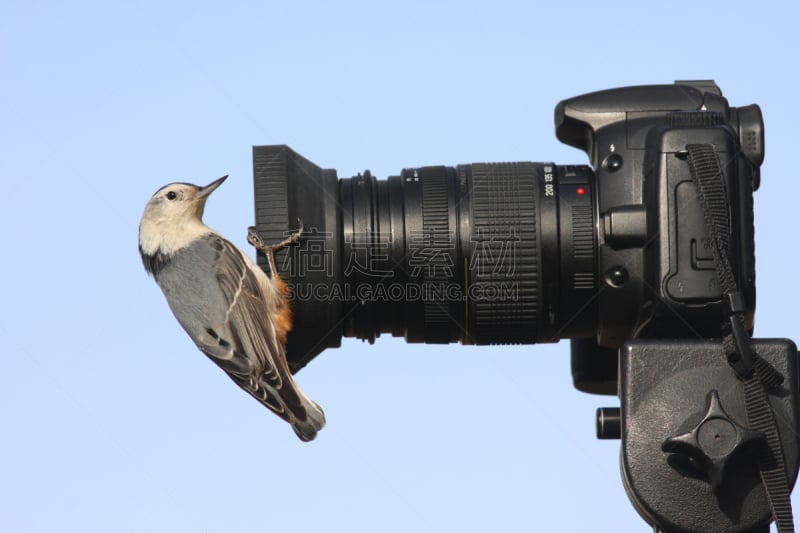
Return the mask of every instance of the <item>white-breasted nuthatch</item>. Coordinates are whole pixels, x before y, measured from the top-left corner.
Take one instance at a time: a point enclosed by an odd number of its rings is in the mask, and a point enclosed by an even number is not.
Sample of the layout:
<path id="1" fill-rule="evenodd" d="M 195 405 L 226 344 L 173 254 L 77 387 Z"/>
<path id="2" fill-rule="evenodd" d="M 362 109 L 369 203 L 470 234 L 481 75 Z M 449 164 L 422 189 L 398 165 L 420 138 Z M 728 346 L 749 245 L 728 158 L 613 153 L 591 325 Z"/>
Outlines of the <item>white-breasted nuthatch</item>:
<path id="1" fill-rule="evenodd" d="M 299 238 L 299 232 L 285 241 L 273 246 L 264 246 L 251 228 L 248 240 L 268 255 L 273 277 L 268 277 L 245 253 L 203 223 L 202 216 L 207 198 L 228 176 L 224 176 L 204 187 L 186 183 L 173 183 L 160 188 L 147 203 L 139 226 L 139 248 L 146 271 L 153 276 L 163 292 L 173 314 L 201 351 L 227 373 L 235 383 L 291 425 L 301 440 L 311 441 L 325 424 L 324 412 L 299 389 L 289 369 L 285 353 L 286 336 L 291 327 L 291 314 L 287 299 L 287 289 L 274 268 L 273 250 Z"/>

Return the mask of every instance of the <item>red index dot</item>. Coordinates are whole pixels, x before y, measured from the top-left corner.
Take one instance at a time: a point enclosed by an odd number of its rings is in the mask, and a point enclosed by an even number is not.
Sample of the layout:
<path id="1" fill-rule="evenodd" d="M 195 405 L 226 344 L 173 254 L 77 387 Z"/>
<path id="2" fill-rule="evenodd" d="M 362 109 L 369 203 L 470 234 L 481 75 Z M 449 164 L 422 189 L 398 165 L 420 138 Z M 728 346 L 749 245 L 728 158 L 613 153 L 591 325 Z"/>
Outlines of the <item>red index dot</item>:
<path id="1" fill-rule="evenodd" d="M 585 188 L 581 187 L 579 187 L 576 189 L 576 193 L 579 195 L 584 195 L 586 191 Z"/>

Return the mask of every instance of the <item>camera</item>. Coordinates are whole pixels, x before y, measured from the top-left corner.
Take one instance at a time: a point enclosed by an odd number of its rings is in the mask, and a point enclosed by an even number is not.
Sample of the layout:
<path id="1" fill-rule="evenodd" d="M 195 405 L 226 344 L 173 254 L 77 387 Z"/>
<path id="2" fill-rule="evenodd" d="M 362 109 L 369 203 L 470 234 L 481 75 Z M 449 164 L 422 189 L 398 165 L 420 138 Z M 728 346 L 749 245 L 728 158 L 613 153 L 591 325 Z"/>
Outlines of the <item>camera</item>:
<path id="1" fill-rule="evenodd" d="M 544 163 L 480 163 L 403 169 L 400 175 L 378 180 L 368 172 L 339 180 L 334 170 L 323 170 L 285 146 L 254 147 L 256 228 L 265 239 L 280 240 L 300 220 L 309 230 L 302 244 L 278 257 L 282 274 L 293 288 L 296 328 L 289 338 L 288 356 L 295 371 L 327 347 L 339 346 L 342 335 L 372 341 L 383 332 L 404 337 L 409 342 L 483 344 L 537 343 L 573 339 L 575 385 L 583 391 L 616 393 L 616 358 L 602 357 L 633 338 L 712 336 L 719 325 L 720 294 L 700 208 L 685 160 L 678 157 L 688 141 L 712 141 L 725 162 L 725 182 L 731 197 L 733 254 L 740 259 L 736 273 L 746 298 L 748 324 L 751 328 L 755 301 L 752 200 L 764 154 L 764 132 L 759 106 L 731 108 L 714 85 L 682 83 L 607 90 L 563 101 L 555 108 L 557 138 L 586 152 L 593 166 Z M 605 368 L 597 364 L 598 359 L 614 362 Z"/>
<path id="2" fill-rule="evenodd" d="M 671 85 L 625 86 L 563 100 L 555 106 L 555 134 L 560 141 L 585 151 L 592 166 L 546 162 L 479 163 L 408 168 L 381 181 L 368 172 L 340 180 L 335 170 L 321 168 L 284 145 L 253 147 L 256 229 L 266 242 L 278 242 L 300 225 L 305 229 L 298 245 L 277 253 L 277 266 L 293 295 L 294 329 L 288 336 L 287 357 L 294 373 L 327 348 L 340 346 L 342 336 L 372 341 L 382 333 L 404 337 L 407 342 L 476 344 L 530 344 L 571 339 L 573 385 L 581 391 L 619 396 L 622 406 L 598 412 L 598 437 L 622 438 L 623 479 L 632 501 L 644 518 L 662 531 L 760 531 L 773 515 L 752 456 L 763 444 L 763 435 L 749 434 L 747 406 L 741 384 L 723 355 L 724 320 L 733 306 L 745 332 L 752 334 L 756 299 L 753 194 L 759 187 L 764 151 L 764 126 L 759 106 L 731 107 L 713 81 L 678 81 Z M 768 397 L 779 431 L 788 483 L 793 485 L 798 466 L 797 349 L 788 339 L 751 342 L 760 359 L 782 378 L 778 391 Z M 721 285 L 709 221 L 710 207 L 702 202 L 690 147 L 704 145 L 719 163 L 714 172 L 721 193 L 709 201 L 724 212 L 724 233 L 732 280 L 737 288 L 735 306 Z M 714 452 L 698 435 L 702 428 L 719 427 Z"/>

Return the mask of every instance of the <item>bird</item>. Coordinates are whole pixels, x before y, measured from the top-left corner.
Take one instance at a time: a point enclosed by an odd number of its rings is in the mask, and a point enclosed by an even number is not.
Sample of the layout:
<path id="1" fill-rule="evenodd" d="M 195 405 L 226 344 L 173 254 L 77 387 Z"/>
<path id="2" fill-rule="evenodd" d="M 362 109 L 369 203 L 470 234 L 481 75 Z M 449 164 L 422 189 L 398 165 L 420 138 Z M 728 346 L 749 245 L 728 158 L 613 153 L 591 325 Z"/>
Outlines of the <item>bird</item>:
<path id="1" fill-rule="evenodd" d="M 139 249 L 146 272 L 153 277 L 161 289 L 174 316 L 199 349 L 218 366 L 240 387 L 289 424 L 302 441 L 312 441 L 325 424 L 325 415 L 321 408 L 303 393 L 291 374 L 286 357 L 286 336 L 292 325 L 287 286 L 280 278 L 275 267 L 274 251 L 299 239 L 302 228 L 280 243 L 268 246 L 263 243 L 253 228 L 249 228 L 248 241 L 267 255 L 271 273 L 269 277 L 250 257 L 224 237 L 204 224 L 202 218 L 207 199 L 229 176 L 224 176 L 203 187 L 189 183 L 177 182 L 163 186 L 147 201 L 139 226 Z"/>

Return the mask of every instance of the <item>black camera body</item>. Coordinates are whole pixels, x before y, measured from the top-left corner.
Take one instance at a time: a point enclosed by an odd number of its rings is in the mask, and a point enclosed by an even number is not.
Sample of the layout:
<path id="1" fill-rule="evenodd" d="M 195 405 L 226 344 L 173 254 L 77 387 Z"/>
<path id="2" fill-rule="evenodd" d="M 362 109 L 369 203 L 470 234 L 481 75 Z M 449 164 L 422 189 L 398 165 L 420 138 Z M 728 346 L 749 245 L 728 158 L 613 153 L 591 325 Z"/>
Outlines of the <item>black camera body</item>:
<path id="1" fill-rule="evenodd" d="M 628 87 L 597 92 L 563 101 L 556 108 L 556 134 L 562 142 L 586 151 L 594 167 L 598 218 L 597 272 L 602 288 L 597 294 L 597 325 L 595 342 L 577 339 L 572 346 L 574 386 L 586 392 L 616 394 L 616 349 L 631 338 L 701 338 L 718 337 L 723 304 L 702 211 L 685 157 L 686 144 L 712 144 L 721 160 L 731 217 L 731 254 L 738 259 L 735 273 L 747 306 L 747 328 L 752 329 L 755 304 L 755 273 L 752 193 L 760 183 L 759 169 L 764 157 L 764 128 L 759 106 L 731 107 L 713 82 L 677 82 L 673 85 Z"/>
<path id="2" fill-rule="evenodd" d="M 617 88 L 560 101 L 554 111 L 557 138 L 586 152 L 593 166 L 522 162 L 409 168 L 382 181 L 367 172 L 339 180 L 335 170 L 320 168 L 284 145 L 254 147 L 256 228 L 265 242 L 279 242 L 302 222 L 305 232 L 297 245 L 276 253 L 277 267 L 293 294 L 294 329 L 288 336 L 287 358 L 294 373 L 327 348 L 339 346 L 343 335 L 373 342 L 382 332 L 404 337 L 408 342 L 480 344 L 530 344 L 571 339 L 573 385 L 584 392 L 619 395 L 621 408 L 598 409 L 598 437 L 622 439 L 622 475 L 628 495 L 643 518 L 660 532 L 705 531 L 766 532 L 773 517 L 785 527 L 792 515 L 775 511 L 775 484 L 776 478 L 791 489 L 800 466 L 797 347 L 787 339 L 751 339 L 755 307 L 755 274 L 753 192 L 758 188 L 764 153 L 764 128 L 759 106 L 731 107 L 712 81 L 686 81 L 673 84 Z M 696 163 L 697 146 L 715 164 L 701 172 Z M 720 235 L 729 266 L 721 267 Z M 715 185 L 715 195 L 704 193 L 710 178 Z"/>

